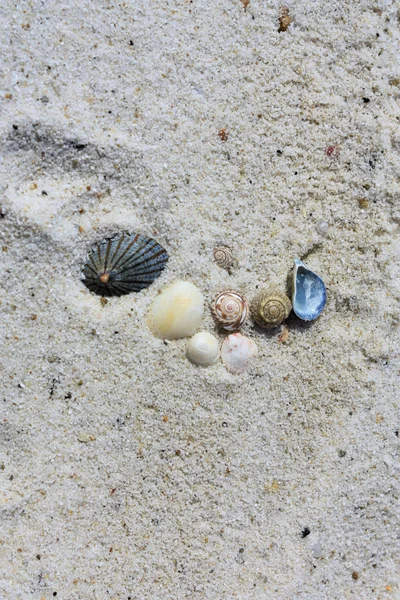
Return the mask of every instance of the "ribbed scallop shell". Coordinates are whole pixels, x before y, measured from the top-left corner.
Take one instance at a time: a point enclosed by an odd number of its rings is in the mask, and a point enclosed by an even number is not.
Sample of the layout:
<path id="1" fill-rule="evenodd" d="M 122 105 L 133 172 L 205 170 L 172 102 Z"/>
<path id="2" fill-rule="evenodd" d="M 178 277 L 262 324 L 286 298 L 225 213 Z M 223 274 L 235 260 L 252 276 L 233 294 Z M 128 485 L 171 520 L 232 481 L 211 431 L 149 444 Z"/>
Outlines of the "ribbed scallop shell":
<path id="1" fill-rule="evenodd" d="M 211 306 L 212 315 L 218 326 L 228 331 L 234 331 L 240 328 L 247 319 L 249 311 L 249 307 L 247 299 L 241 294 L 235 291 L 229 290 L 217 295 Z"/>
<path id="2" fill-rule="evenodd" d="M 112 238 L 103 241 L 93 247 L 83 268 L 84 277 L 83 282 L 88 289 L 102 296 L 119 296 L 133 292 L 137 292 L 149 286 L 162 272 L 168 260 L 168 252 L 153 239 L 141 234 L 118 234 Z"/>
<path id="3" fill-rule="evenodd" d="M 287 296 L 274 286 L 265 290 L 260 291 L 254 299 L 252 300 L 250 308 L 252 318 L 257 324 L 264 328 L 272 328 L 277 326 L 288 317 L 292 308 L 292 304 Z"/>
<path id="4" fill-rule="evenodd" d="M 234 263 L 234 259 L 232 251 L 228 246 L 219 246 L 213 249 L 213 256 L 215 261 L 218 266 L 227 270 L 230 271 L 230 270 Z"/>

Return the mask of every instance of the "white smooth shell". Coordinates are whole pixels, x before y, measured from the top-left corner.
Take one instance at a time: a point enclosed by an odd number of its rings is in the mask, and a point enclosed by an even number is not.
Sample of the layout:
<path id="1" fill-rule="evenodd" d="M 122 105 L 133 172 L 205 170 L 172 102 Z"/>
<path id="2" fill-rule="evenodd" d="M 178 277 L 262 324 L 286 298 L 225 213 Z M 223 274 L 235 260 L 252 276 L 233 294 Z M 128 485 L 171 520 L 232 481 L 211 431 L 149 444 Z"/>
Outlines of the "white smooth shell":
<path id="1" fill-rule="evenodd" d="M 242 373 L 247 369 L 253 358 L 257 356 L 258 350 L 255 342 L 239 333 L 235 333 L 228 336 L 223 342 L 221 350 L 221 357 L 224 364 L 231 373 L 238 374 Z"/>
<path id="2" fill-rule="evenodd" d="M 147 317 L 147 324 L 154 336 L 163 339 L 178 339 L 188 337 L 194 334 L 201 322 L 204 309 L 204 299 L 201 293 L 196 286 L 189 282 L 182 281 L 178 281 L 162 289 L 164 290 L 155 298 L 150 307 Z"/>
<path id="3" fill-rule="evenodd" d="M 214 336 L 207 332 L 199 332 L 192 337 L 189 341 L 186 348 L 186 357 L 193 363 L 200 366 L 207 366 L 211 365 L 217 361 L 220 355 L 219 342 Z"/>

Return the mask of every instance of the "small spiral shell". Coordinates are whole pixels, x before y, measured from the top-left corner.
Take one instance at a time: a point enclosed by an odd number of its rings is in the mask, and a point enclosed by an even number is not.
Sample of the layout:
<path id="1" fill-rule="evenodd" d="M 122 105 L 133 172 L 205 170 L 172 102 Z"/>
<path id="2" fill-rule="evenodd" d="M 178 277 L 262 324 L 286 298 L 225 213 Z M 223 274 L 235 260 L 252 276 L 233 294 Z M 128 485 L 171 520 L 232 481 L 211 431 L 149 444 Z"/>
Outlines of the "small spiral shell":
<path id="1" fill-rule="evenodd" d="M 228 331 L 234 331 L 240 328 L 247 319 L 249 311 L 249 307 L 247 299 L 241 294 L 235 291 L 227 290 L 217 295 L 212 304 L 211 309 L 212 315 L 218 326 Z"/>
<path id="2" fill-rule="evenodd" d="M 213 249 L 213 256 L 215 261 L 218 266 L 227 270 L 229 272 L 234 263 L 234 259 L 232 251 L 228 246 L 219 246 Z"/>
<path id="3" fill-rule="evenodd" d="M 277 326 L 287 318 L 292 308 L 292 305 L 288 297 L 277 288 L 275 286 L 267 289 L 260 291 L 252 301 L 250 308 L 251 315 L 254 321 L 260 326 L 264 328 L 272 328 Z"/>

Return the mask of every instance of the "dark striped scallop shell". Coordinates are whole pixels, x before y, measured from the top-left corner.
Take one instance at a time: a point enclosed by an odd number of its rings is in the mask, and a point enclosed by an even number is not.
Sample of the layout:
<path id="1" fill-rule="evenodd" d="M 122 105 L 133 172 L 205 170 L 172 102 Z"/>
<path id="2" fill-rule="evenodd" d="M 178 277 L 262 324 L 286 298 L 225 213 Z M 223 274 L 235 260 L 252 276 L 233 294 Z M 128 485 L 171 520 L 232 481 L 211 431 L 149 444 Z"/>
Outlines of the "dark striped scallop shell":
<path id="1" fill-rule="evenodd" d="M 137 292 L 149 286 L 162 272 L 168 260 L 168 252 L 153 239 L 141 234 L 119 234 L 103 241 L 93 247 L 83 268 L 84 277 L 83 282 L 88 289 L 102 296 L 119 296 L 133 292 Z"/>

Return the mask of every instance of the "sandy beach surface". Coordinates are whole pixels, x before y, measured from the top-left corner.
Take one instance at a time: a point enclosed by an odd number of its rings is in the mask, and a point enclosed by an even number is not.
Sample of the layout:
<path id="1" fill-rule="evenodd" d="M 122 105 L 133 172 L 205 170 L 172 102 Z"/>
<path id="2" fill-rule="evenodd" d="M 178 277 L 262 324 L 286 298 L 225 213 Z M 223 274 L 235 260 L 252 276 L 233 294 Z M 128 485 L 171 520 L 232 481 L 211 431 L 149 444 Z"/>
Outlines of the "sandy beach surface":
<path id="1" fill-rule="evenodd" d="M 291 23 L 279 21 L 283 6 L 274 0 L 129 0 L 125 2 L 77 0 L 1 1 L 0 157 L 0 282 L 1 391 L 0 398 L 0 600 L 340 600 L 394 600 L 400 598 L 400 496 L 399 331 L 400 115 L 399 4 L 390 0 L 326 1 L 293 0 L 286 5 Z M 231 375 L 221 362 L 205 369 L 193 365 L 184 357 L 187 340 L 165 341 L 153 337 L 145 322 L 150 303 L 166 285 L 180 279 L 194 283 L 206 298 L 202 329 L 218 336 L 207 304 L 219 290 L 237 289 L 250 298 L 267 283 L 285 288 L 294 257 L 300 257 L 325 280 L 329 299 L 320 319 L 307 324 L 292 316 L 279 328 L 268 333 L 248 322 L 242 332 L 256 342 L 259 355 L 243 375 Z M 104 302 L 82 284 L 82 268 L 93 243 L 123 230 L 154 236 L 170 253 L 168 267 L 149 289 Z M 230 245 L 238 262 L 230 274 L 216 265 L 211 252 L 218 243 Z"/>

